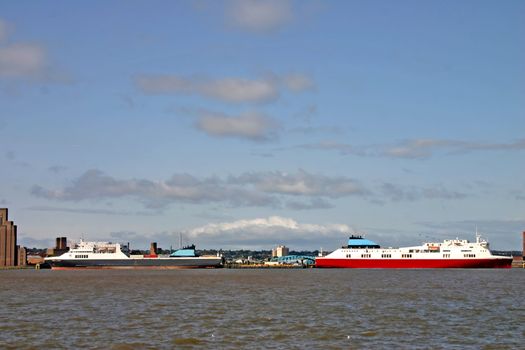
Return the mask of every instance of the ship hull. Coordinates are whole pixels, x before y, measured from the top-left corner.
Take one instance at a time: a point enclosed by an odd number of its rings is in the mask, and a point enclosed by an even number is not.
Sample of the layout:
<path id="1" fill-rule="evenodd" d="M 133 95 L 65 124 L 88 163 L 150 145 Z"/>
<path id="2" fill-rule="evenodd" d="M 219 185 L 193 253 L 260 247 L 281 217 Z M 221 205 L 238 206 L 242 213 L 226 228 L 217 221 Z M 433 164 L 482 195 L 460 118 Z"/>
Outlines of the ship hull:
<path id="1" fill-rule="evenodd" d="M 414 269 L 429 268 L 510 268 L 512 263 L 512 258 L 480 259 L 359 259 L 317 258 L 315 266 L 318 268 L 393 268 L 399 269 L 404 268 Z"/>
<path id="2" fill-rule="evenodd" d="M 223 261 L 221 257 L 213 258 L 198 258 L 172 258 L 162 259 L 156 258 L 134 259 L 95 259 L 83 260 L 77 259 L 49 260 L 48 262 L 52 269 L 58 270 L 71 269 L 170 269 L 193 268 L 219 268 L 223 266 Z"/>

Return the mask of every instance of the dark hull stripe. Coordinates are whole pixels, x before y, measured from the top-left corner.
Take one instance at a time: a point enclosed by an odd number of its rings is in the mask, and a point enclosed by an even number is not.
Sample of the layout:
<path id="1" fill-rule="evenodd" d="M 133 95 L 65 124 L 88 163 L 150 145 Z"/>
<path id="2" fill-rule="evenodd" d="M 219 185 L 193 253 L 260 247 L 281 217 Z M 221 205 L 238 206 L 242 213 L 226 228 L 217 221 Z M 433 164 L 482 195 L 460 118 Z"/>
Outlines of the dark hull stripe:
<path id="1" fill-rule="evenodd" d="M 186 259 L 143 259 L 109 260 L 101 260 L 47 260 L 53 269 L 78 268 L 98 268 L 102 269 L 107 268 L 112 268 L 131 269 L 135 268 L 140 269 L 156 268 L 160 269 L 179 268 L 197 268 L 218 267 L 222 267 L 222 258 L 205 259 L 193 258 Z"/>

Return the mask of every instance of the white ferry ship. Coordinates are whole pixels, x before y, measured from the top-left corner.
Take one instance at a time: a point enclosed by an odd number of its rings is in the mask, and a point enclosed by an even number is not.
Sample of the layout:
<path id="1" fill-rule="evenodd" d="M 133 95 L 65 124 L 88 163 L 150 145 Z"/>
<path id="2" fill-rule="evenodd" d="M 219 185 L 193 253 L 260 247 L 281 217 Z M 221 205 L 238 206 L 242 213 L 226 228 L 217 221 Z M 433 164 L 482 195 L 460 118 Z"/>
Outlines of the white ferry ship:
<path id="1" fill-rule="evenodd" d="M 91 268 L 107 268 L 116 269 L 120 268 L 124 269 L 141 268 L 167 269 L 178 268 L 202 268 L 223 267 L 223 258 L 219 256 L 200 256 L 196 253 L 194 244 L 177 250 L 169 255 L 164 256 L 155 254 L 145 255 L 131 255 L 129 251 L 129 246 L 107 242 L 87 242 L 80 239 L 80 242 L 73 245 L 69 251 L 59 256 L 49 257 L 45 258 L 45 262 L 49 263 L 52 269 Z"/>
<path id="2" fill-rule="evenodd" d="M 420 246 L 396 248 L 382 248 L 374 242 L 359 236 L 351 236 L 348 241 L 348 245 L 336 250 L 325 257 L 317 257 L 315 266 L 321 268 L 510 268 L 512 263 L 512 257 L 493 255 L 489 249 L 489 243 L 476 234 L 476 241 L 471 243 L 467 240 L 453 239 L 437 243 L 424 243 Z"/>

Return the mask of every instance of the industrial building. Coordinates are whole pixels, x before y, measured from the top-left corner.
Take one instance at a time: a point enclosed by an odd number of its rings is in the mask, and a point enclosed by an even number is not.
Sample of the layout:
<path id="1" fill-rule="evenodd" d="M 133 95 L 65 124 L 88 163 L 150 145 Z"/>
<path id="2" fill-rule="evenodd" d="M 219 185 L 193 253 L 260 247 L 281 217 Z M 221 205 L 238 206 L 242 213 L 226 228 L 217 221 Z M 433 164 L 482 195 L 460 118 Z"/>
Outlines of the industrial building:
<path id="1" fill-rule="evenodd" d="M 57 237 L 56 239 L 56 243 L 54 248 L 48 248 L 47 251 L 47 255 L 50 256 L 58 256 L 63 254 L 69 251 L 69 247 L 67 245 L 67 237 Z"/>
<path id="2" fill-rule="evenodd" d="M 272 250 L 272 257 L 281 257 L 289 255 L 289 248 L 283 245 L 279 245 L 279 246 L 273 249 Z"/>
<path id="3" fill-rule="evenodd" d="M 8 208 L 0 208 L 0 267 L 26 266 L 26 249 L 17 245 L 17 227 L 14 222 L 8 220 Z"/>

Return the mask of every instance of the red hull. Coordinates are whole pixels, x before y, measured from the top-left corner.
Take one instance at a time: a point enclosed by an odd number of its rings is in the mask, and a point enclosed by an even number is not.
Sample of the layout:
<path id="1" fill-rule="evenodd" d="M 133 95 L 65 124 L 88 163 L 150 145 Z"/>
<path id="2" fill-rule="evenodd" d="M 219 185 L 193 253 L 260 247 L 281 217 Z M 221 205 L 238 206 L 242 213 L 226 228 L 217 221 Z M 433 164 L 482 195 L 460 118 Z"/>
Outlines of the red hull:
<path id="1" fill-rule="evenodd" d="M 315 265 L 318 268 L 510 268 L 512 264 L 512 258 L 484 259 L 345 259 L 323 258 L 317 258 Z"/>

